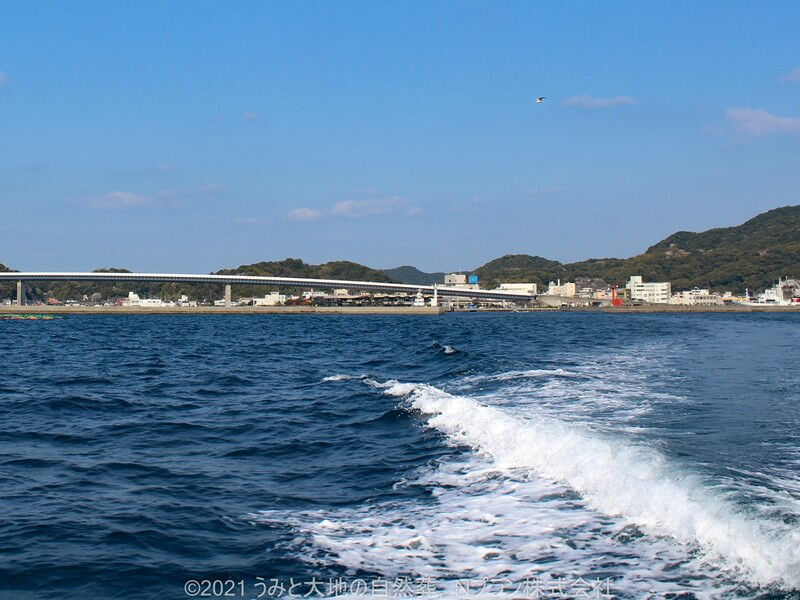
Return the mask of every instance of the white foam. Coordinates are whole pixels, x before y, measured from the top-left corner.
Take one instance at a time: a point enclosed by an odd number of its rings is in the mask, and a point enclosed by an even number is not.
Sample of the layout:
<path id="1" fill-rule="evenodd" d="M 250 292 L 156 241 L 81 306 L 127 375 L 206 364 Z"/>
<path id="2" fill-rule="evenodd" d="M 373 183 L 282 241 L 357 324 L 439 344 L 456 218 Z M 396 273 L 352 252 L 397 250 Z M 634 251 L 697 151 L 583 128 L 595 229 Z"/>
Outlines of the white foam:
<path id="1" fill-rule="evenodd" d="M 608 515 L 619 515 L 657 535 L 668 535 L 682 544 L 697 545 L 709 559 L 759 585 L 779 585 L 785 588 L 800 587 L 800 529 L 746 515 L 724 498 L 716 495 L 696 476 L 671 464 L 655 449 L 596 433 L 585 427 L 544 416 L 521 418 L 496 407 L 482 405 L 474 399 L 452 395 L 427 384 L 388 383 L 386 393 L 393 396 L 408 396 L 411 407 L 428 416 L 428 424 L 447 434 L 453 443 L 467 445 L 488 456 L 502 469 L 530 469 L 552 481 L 563 482 L 582 495 L 590 507 Z"/>
<path id="2" fill-rule="evenodd" d="M 452 589 L 452 582 L 460 579 L 503 578 L 516 583 L 535 576 L 546 585 L 555 578 L 591 580 L 615 575 L 611 590 L 639 598 L 655 592 L 661 595 L 679 590 L 672 573 L 663 574 L 676 565 L 682 565 L 680 590 L 700 593 L 710 583 L 700 564 L 688 558 L 683 549 L 662 539 L 636 536 L 622 520 L 600 515 L 563 486 L 534 476 L 529 470 L 499 468 L 490 457 L 471 455 L 443 460 L 398 485 L 429 489 L 432 499 L 366 505 L 357 508 L 294 512 L 266 511 L 246 517 L 253 522 L 292 527 L 298 535 L 294 551 L 297 558 L 315 565 L 337 564 L 353 573 L 372 572 L 388 578 L 409 575 L 434 578 L 444 598 Z M 498 593 L 496 597 L 521 597 Z M 715 582 L 717 590 L 727 585 Z"/>
<path id="3" fill-rule="evenodd" d="M 477 383 L 485 381 L 507 381 L 517 379 L 521 379 L 545 377 L 576 377 L 577 373 L 560 368 L 554 369 L 539 369 L 517 370 L 510 371 L 498 374 L 469 376 L 462 379 L 461 383 Z"/>
<path id="4" fill-rule="evenodd" d="M 496 374 L 466 376 L 447 386 L 449 392 L 487 393 L 484 383 L 503 383 L 502 393 L 491 393 L 490 404 L 513 406 L 514 413 L 525 413 L 532 408 L 537 414 L 545 410 L 561 420 L 576 421 L 617 428 L 638 429 L 633 422 L 662 404 L 689 403 L 686 398 L 666 392 L 652 384 L 651 372 L 656 369 L 663 379 L 669 380 L 670 369 L 646 347 L 629 350 L 627 354 L 615 351 L 612 359 L 591 355 L 583 357 L 569 357 L 571 363 L 575 363 L 567 369 L 563 368 L 516 370 Z"/>
<path id="5" fill-rule="evenodd" d="M 329 382 L 346 381 L 351 380 L 356 378 L 352 375 L 342 374 L 335 374 L 337 375 L 328 376 L 322 379 L 323 382 Z"/>

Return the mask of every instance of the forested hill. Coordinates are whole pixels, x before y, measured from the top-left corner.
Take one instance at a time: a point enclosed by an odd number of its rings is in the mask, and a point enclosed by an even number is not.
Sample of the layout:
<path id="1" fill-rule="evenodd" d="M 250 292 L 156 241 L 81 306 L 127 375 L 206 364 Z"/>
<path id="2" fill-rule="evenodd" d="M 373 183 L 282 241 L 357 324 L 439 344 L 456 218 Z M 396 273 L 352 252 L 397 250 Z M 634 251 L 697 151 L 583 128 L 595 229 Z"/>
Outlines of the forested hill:
<path id="1" fill-rule="evenodd" d="M 444 283 L 445 272 L 436 272 L 430 273 L 424 272 L 412 266 L 402 266 L 391 269 L 384 269 L 383 273 L 392 278 L 402 283 L 417 285 L 430 285 Z"/>
<path id="2" fill-rule="evenodd" d="M 307 264 L 302 259 L 288 258 L 282 261 L 263 262 L 247 265 L 243 265 L 237 268 L 220 270 L 215 273 L 220 275 L 237 274 L 243 275 L 311 278 L 344 280 L 355 280 L 385 282 L 396 282 L 397 280 L 390 277 L 383 272 L 349 261 L 335 261 L 317 265 Z"/>
<path id="3" fill-rule="evenodd" d="M 642 254 L 626 259 L 597 259 L 565 264 L 530 255 L 508 255 L 489 262 L 476 270 L 483 286 L 491 286 L 498 282 L 532 281 L 542 284 L 554 279 L 573 280 L 577 277 L 601 278 L 610 283 L 623 284 L 630 275 L 642 275 L 646 281 L 671 281 L 675 290 L 688 289 L 694 286 L 722 290 L 742 291 L 746 288 L 763 289 L 782 276 L 800 277 L 800 206 L 787 206 L 763 213 L 738 226 L 713 229 L 700 233 L 678 232 L 650 247 Z"/>

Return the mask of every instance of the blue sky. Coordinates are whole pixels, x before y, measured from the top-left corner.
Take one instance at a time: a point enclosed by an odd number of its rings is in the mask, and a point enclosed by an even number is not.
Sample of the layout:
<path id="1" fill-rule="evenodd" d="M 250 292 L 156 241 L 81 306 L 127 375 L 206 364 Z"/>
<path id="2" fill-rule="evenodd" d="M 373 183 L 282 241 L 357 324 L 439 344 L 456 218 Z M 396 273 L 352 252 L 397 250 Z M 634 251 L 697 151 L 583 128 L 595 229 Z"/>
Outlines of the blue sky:
<path id="1" fill-rule="evenodd" d="M 0 2 L 0 262 L 21 270 L 80 270 L 112 265 L 146 271 L 210 271 L 258 261 L 298 257 L 313 263 L 345 259 L 381 268 L 412 264 L 424 270 L 470 269 L 506 253 L 528 253 L 566 262 L 592 257 L 635 255 L 672 232 L 733 225 L 768 209 L 800 202 L 800 5 L 796 2 L 139 2 Z"/>

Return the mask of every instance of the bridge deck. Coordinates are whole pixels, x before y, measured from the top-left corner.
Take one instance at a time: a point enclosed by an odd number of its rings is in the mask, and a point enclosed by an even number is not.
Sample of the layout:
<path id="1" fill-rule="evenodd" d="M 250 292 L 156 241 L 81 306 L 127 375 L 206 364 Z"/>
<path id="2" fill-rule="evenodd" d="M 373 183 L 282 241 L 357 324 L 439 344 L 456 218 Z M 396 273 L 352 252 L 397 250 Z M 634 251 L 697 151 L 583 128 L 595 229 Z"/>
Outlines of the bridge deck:
<path id="1" fill-rule="evenodd" d="M 415 294 L 420 291 L 424 294 L 451 297 L 462 297 L 523 302 L 535 300 L 536 296 L 505 291 L 479 290 L 446 286 L 424 286 L 408 284 L 344 280 L 254 276 L 236 275 L 167 274 L 145 273 L 105 273 L 83 272 L 2 272 L 0 276 L 0 281 L 65 281 L 179 283 L 194 283 L 232 285 L 256 285 L 321 289 L 345 288 L 367 291 L 400 292 Z"/>

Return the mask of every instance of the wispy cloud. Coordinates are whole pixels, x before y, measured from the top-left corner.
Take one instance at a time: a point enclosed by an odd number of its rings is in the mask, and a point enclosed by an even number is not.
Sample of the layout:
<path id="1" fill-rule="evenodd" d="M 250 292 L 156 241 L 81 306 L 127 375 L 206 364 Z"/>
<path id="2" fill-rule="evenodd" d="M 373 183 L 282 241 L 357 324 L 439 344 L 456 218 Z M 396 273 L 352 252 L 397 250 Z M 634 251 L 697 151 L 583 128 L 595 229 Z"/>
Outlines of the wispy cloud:
<path id="1" fill-rule="evenodd" d="M 412 204 L 410 200 L 406 198 L 398 196 L 393 196 L 389 197 L 361 200 L 347 200 L 336 203 L 331 210 L 331 214 L 341 216 L 352 219 L 360 219 L 375 216 L 391 214 L 398 214 L 411 215 L 419 213 L 420 209 Z"/>
<path id="2" fill-rule="evenodd" d="M 337 202 L 328 210 L 322 210 L 306 208 L 294 209 L 288 213 L 287 218 L 292 221 L 311 221 L 329 217 L 338 217 L 350 219 L 363 219 L 388 215 L 412 216 L 418 213 L 422 210 L 407 198 L 400 196 L 383 196 L 378 197 L 359 199 L 350 199 Z M 373 193 L 372 189 L 366 193 Z"/>
<path id="3" fill-rule="evenodd" d="M 287 218 L 292 221 L 301 222 L 317 220 L 323 217 L 324 213 L 318 210 L 309 208 L 298 208 L 293 210 L 292 210 L 287 214 Z"/>
<path id="4" fill-rule="evenodd" d="M 224 191 L 224 187 L 220 184 L 215 182 L 209 182 L 201 184 L 197 187 L 197 191 L 203 193 L 219 193 Z"/>
<path id="5" fill-rule="evenodd" d="M 141 207 L 149 205 L 153 202 L 150 196 L 122 191 L 113 191 L 101 196 L 91 197 L 84 200 L 82 204 L 88 208 L 102 210 L 121 210 Z"/>
<path id="6" fill-rule="evenodd" d="M 774 115 L 762 109 L 742 108 L 733 108 L 726 111 L 725 116 L 729 123 L 739 132 L 749 137 L 754 138 L 774 134 L 789 134 L 800 133 L 800 118 L 793 118 Z"/>
<path id="7" fill-rule="evenodd" d="M 629 96 L 619 96 L 604 98 L 597 98 L 585 95 L 578 95 L 566 99 L 562 102 L 563 106 L 589 108 L 604 108 L 625 105 L 630 105 L 637 104 L 638 100 Z"/>
<path id="8" fill-rule="evenodd" d="M 258 114 L 254 112 L 249 111 L 245 111 L 242 115 L 243 120 L 248 121 L 256 121 L 258 118 Z"/>
<path id="9" fill-rule="evenodd" d="M 793 70 L 782 77 L 781 81 L 785 83 L 800 83 L 800 67 L 798 67 Z"/>
<path id="10" fill-rule="evenodd" d="M 8 79 L 6 75 L 2 72 L 0 72 L 0 88 L 3 87 L 8 84 Z"/>

